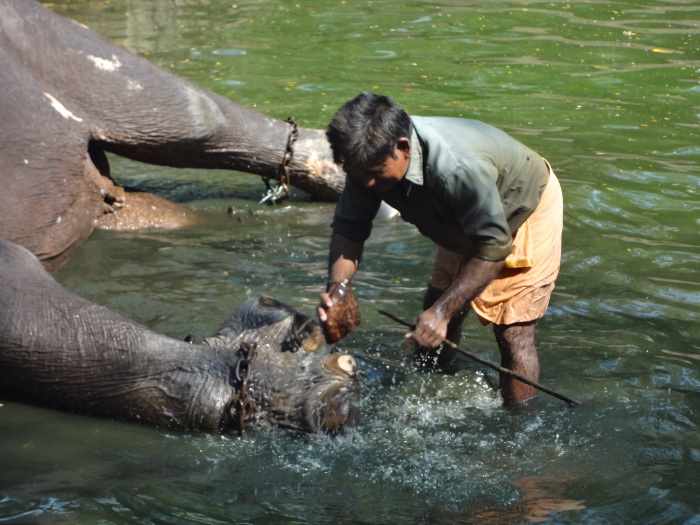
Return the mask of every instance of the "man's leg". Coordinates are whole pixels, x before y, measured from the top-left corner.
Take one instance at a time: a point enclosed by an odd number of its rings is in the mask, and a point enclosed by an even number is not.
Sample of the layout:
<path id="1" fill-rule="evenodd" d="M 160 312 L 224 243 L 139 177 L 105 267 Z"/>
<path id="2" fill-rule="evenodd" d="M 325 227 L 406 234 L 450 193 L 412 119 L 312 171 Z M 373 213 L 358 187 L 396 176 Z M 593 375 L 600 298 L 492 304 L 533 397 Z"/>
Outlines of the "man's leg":
<path id="1" fill-rule="evenodd" d="M 539 364 L 535 342 L 536 321 L 506 325 L 494 325 L 494 331 L 501 356 L 501 366 L 509 369 L 514 372 L 531 380 L 537 382 L 539 378 Z M 500 374 L 500 387 L 505 405 L 513 405 L 524 401 L 536 395 L 537 390 L 530 386 L 517 380 L 506 374 Z"/>

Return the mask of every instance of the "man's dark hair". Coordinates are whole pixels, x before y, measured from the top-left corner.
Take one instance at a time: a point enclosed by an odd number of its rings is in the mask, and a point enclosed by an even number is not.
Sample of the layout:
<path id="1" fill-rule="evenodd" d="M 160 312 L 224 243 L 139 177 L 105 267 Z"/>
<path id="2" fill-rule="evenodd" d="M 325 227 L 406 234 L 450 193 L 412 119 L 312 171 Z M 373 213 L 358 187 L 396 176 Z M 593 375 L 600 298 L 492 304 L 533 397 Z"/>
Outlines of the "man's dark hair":
<path id="1" fill-rule="evenodd" d="M 409 117 L 405 111 L 389 97 L 381 95 L 364 92 L 348 102 L 334 115 L 329 124 L 326 133 L 331 146 L 335 163 L 343 166 L 347 173 L 365 170 L 376 166 L 390 156 L 394 157 L 398 138 L 411 136 L 412 125 Z"/>

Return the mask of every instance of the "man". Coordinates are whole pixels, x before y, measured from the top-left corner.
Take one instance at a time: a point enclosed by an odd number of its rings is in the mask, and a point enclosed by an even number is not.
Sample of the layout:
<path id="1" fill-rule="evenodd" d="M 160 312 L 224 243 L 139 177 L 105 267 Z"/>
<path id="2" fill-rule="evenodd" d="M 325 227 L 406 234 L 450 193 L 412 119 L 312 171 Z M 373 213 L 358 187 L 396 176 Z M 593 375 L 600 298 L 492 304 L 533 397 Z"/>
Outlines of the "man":
<path id="1" fill-rule="evenodd" d="M 328 286 L 353 277 L 361 259 L 364 243 L 371 233 L 372 222 L 382 200 L 399 211 L 403 219 L 417 226 L 420 232 L 438 245 L 430 283 L 424 298 L 424 310 L 415 320 L 416 328 L 405 336 L 420 347 L 438 349 L 445 337 L 458 344 L 463 320 L 470 306 L 483 324 L 493 323 L 503 366 L 536 382 L 540 374 L 535 342 L 535 323 L 546 311 L 560 264 L 563 205 L 560 186 L 546 160 L 499 129 L 477 121 L 463 119 L 411 117 L 389 97 L 364 92 L 345 104 L 333 117 L 326 132 L 336 161 L 347 173 L 346 186 L 336 208 L 330 245 Z M 537 394 L 535 389 L 502 373 L 499 386 L 505 404 L 517 404 Z M 332 303 L 327 293 L 322 293 L 319 314 L 322 323 Z M 442 364 L 455 357 L 446 346 L 438 356 Z"/>

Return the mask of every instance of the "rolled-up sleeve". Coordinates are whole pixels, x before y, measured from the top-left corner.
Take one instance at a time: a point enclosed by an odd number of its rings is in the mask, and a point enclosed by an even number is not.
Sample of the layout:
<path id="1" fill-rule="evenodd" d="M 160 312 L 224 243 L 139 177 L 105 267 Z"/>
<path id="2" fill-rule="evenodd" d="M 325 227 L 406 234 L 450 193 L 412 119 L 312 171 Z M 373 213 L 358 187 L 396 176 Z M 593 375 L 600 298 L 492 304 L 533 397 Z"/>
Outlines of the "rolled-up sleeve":
<path id="1" fill-rule="evenodd" d="M 351 177 L 347 177 L 343 192 L 336 206 L 333 222 L 331 226 L 334 232 L 356 242 L 365 242 L 371 233 L 373 221 L 381 204 L 381 198 L 374 192 L 365 188 Z"/>

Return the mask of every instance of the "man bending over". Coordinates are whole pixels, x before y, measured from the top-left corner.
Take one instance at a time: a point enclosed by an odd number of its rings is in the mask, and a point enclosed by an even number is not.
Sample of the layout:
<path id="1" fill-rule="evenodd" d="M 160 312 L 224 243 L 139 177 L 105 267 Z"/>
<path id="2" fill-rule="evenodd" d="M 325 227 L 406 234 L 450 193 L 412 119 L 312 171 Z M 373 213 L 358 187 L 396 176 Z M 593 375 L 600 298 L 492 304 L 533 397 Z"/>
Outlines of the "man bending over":
<path id="1" fill-rule="evenodd" d="M 398 210 L 404 220 L 415 225 L 421 233 L 437 244 L 437 251 L 422 311 L 415 321 L 416 328 L 405 336 L 426 352 L 437 349 L 437 361 L 444 365 L 454 358 L 454 350 L 440 345 L 445 338 L 459 345 L 462 323 L 470 306 L 483 324 L 493 323 L 503 367 L 538 382 L 539 366 L 535 341 L 536 321 L 545 314 L 560 266 L 563 204 L 559 183 L 546 160 L 499 129 L 474 120 L 440 117 L 411 117 L 389 97 L 364 92 L 345 104 L 330 121 L 327 132 L 335 160 L 347 173 L 346 187 L 336 207 L 330 244 L 328 285 L 352 279 L 356 271 L 381 200 Z M 502 373 L 499 385 L 505 404 L 517 404 L 535 395 L 537 390 Z M 331 302 L 327 293 L 322 293 L 319 315 L 323 322 Z"/>

